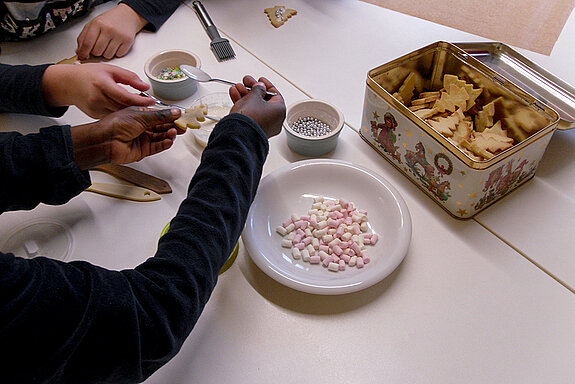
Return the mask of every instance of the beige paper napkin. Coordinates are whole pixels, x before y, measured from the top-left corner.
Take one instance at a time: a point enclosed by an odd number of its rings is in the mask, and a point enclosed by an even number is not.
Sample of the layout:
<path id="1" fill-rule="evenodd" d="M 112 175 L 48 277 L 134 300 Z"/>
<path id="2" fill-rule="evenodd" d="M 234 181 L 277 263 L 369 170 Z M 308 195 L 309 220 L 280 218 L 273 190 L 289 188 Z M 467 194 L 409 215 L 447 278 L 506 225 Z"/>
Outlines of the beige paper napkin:
<path id="1" fill-rule="evenodd" d="M 575 5 L 575 0 L 485 0 L 481 1 L 473 0 L 361 0 L 386 8 L 484 37 L 490 39 L 543 54 L 549 55 Z"/>

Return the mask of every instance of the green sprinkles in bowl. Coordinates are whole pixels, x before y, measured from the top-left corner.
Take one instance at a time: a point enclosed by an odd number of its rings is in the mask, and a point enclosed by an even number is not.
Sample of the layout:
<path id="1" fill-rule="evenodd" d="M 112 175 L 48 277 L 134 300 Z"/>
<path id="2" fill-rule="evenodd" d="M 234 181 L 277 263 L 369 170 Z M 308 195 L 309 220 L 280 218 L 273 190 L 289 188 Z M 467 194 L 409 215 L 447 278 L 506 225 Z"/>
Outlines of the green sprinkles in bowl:
<path id="1" fill-rule="evenodd" d="M 187 76 L 181 71 L 179 67 L 168 67 L 164 69 L 157 75 L 157 79 L 164 80 L 174 80 L 181 79 Z"/>

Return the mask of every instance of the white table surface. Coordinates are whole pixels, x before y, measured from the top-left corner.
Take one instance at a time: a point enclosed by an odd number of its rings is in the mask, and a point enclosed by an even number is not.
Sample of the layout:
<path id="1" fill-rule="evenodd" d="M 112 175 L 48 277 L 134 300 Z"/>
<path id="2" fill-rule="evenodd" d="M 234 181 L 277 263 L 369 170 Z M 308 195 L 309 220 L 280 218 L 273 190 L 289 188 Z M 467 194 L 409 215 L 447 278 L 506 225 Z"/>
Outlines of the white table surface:
<path id="1" fill-rule="evenodd" d="M 276 30 L 263 15 L 257 16 L 270 4 L 263 0 L 241 1 L 210 0 L 207 5 L 218 26 L 235 40 L 311 97 L 329 101 L 341 109 L 349 126 L 356 130 L 360 129 L 367 71 L 436 41 L 465 42 L 488 41 L 484 38 L 356 0 L 325 1 L 319 0 L 292 0 L 284 5 L 299 12 Z M 475 220 L 568 286 L 571 291 L 575 289 L 575 176 L 575 130 L 555 133 L 541 161 L 534 179 L 476 216 Z M 570 16 L 550 56 L 546 56 L 521 49 L 516 50 L 575 88 L 575 11 Z M 236 23 L 238 13 L 250 22 Z M 425 194 L 419 193 L 418 199 L 429 199 Z"/>
<path id="2" fill-rule="evenodd" d="M 573 165 L 565 155 L 551 158 L 564 167 L 557 171 L 546 167 L 549 178 L 537 177 L 475 220 L 454 220 L 366 144 L 353 129 L 359 125 L 367 70 L 435 40 L 476 40 L 473 36 L 356 1 L 291 1 L 286 5 L 299 11 L 284 27 L 275 30 L 262 12 L 269 5 L 257 0 L 229 2 L 210 0 L 204 3 L 215 23 L 232 38 L 237 59 L 219 64 L 209 49 L 209 41 L 193 11 L 183 5 L 156 34 L 141 33 L 128 56 L 110 62 L 143 75 L 143 62 L 155 51 L 170 48 L 190 49 L 201 57 L 202 67 L 214 76 L 239 81 L 244 74 L 267 77 L 280 89 L 288 104 L 307 97 L 326 99 L 342 109 L 348 123 L 335 150 L 325 157 L 355 162 L 380 174 L 397 187 L 412 213 L 413 233 L 410 249 L 399 268 L 379 284 L 357 293 L 338 296 L 309 295 L 281 286 L 257 268 L 242 245 L 236 262 L 221 277 L 203 315 L 178 355 L 145 383 L 483 383 L 487 382 L 524 383 L 570 383 L 575 374 L 571 358 L 575 353 L 575 295 L 548 270 L 565 271 L 568 259 L 556 265 L 543 255 L 538 259 L 545 269 L 530 261 L 539 257 L 526 242 L 527 234 L 512 241 L 505 215 L 495 214 L 520 198 L 541 212 L 548 210 L 549 201 L 523 191 L 535 188 L 570 199 L 567 190 L 560 194 L 561 180 L 553 175 Z M 174 215 L 199 160 L 200 150 L 185 135 L 168 151 L 131 166 L 167 180 L 175 191 L 154 203 L 137 203 L 109 198 L 86 192 L 60 207 L 41 206 L 29 212 L 8 213 L 0 215 L 0 237 L 20 222 L 41 218 L 57 219 L 67 224 L 75 238 L 71 259 L 82 259 L 111 269 L 131 268 L 154 254 L 160 230 Z M 76 39 L 84 19 L 57 32 L 28 43 L 2 44 L 1 62 L 34 64 L 57 61 L 73 55 Z M 18 115 L 0 115 L 0 129 L 28 132 L 55 122 L 77 124 L 91 120 L 73 107 L 60 120 Z M 270 153 L 264 169 L 265 175 L 283 165 L 305 158 L 288 150 L 283 133 L 270 140 Z M 220 84 L 203 84 L 185 104 L 207 93 L 227 90 Z M 552 146 L 566 147 L 564 136 L 573 140 L 571 132 L 553 139 Z M 408 27 L 422 32 L 404 37 L 395 31 Z M 564 252 L 562 244 L 547 242 L 547 251 Z M 522 207 L 518 224 L 536 214 Z M 557 216 L 535 225 L 553 229 Z M 93 172 L 93 180 L 108 180 L 108 176 Z M 556 235 L 561 241 L 570 241 L 567 235 Z"/>

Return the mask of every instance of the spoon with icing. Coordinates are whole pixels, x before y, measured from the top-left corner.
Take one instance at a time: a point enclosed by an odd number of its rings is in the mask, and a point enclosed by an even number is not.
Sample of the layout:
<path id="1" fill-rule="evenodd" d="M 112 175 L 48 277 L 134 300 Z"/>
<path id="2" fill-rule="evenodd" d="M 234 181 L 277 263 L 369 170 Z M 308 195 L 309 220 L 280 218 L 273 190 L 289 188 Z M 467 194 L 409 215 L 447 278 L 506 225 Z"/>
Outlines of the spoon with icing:
<path id="1" fill-rule="evenodd" d="M 199 82 L 209 82 L 211 81 L 218 82 L 232 86 L 235 86 L 236 83 L 229 81 L 216 78 L 213 78 L 207 73 L 201 69 L 190 65 L 183 64 L 178 67 L 184 74 L 190 78 Z M 266 91 L 267 96 L 275 96 L 278 94 L 270 91 Z"/>

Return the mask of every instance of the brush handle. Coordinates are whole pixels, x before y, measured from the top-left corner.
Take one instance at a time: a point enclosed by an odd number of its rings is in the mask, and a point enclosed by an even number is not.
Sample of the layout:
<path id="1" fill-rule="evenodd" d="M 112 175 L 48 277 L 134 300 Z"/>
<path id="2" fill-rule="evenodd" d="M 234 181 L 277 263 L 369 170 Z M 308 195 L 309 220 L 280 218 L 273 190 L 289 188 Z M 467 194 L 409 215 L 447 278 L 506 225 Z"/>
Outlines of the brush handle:
<path id="1" fill-rule="evenodd" d="M 203 5 L 200 1 L 193 1 L 192 5 L 205 29 L 208 34 L 212 40 L 220 37 L 220 36 L 215 25 L 211 19 Z"/>

